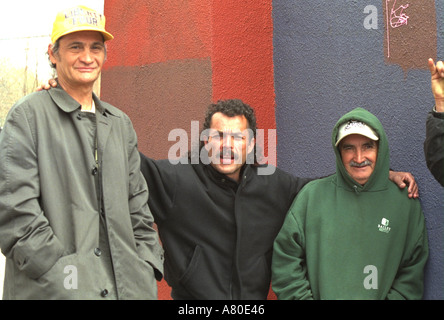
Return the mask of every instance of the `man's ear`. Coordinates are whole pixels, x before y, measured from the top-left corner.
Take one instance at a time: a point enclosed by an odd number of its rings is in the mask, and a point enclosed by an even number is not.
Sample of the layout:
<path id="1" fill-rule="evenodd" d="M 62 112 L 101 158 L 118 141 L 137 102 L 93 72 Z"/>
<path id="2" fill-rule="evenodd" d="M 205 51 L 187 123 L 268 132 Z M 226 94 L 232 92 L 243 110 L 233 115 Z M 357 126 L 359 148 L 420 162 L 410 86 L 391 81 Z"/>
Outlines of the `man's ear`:
<path id="1" fill-rule="evenodd" d="M 53 49 L 53 44 L 49 44 L 48 47 L 48 53 L 51 63 L 56 64 L 57 60 L 54 54 Z"/>
<path id="2" fill-rule="evenodd" d="M 204 147 L 208 147 L 207 146 L 209 142 L 209 137 L 206 135 L 202 136 L 201 137 Z"/>
<path id="3" fill-rule="evenodd" d="M 243 130 L 242 134 L 246 137 L 247 141 L 247 146 L 246 153 L 247 155 L 251 153 L 254 149 L 255 145 L 256 142 L 254 133 L 253 132 L 250 128 L 246 128 L 248 129 Z M 251 140 L 250 138 L 251 136 Z"/>
<path id="4" fill-rule="evenodd" d="M 249 141 L 247 150 L 247 154 L 251 153 L 254 149 L 255 145 L 256 142 L 254 137 Z"/>

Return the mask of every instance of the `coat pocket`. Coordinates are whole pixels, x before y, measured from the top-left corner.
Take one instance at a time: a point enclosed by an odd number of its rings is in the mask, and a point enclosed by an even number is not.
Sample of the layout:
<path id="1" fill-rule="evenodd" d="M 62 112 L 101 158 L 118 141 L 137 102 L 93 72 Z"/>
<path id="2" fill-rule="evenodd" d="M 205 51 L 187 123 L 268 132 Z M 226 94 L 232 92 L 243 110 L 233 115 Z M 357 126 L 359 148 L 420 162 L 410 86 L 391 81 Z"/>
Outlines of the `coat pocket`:
<path id="1" fill-rule="evenodd" d="M 17 291 L 24 291 L 20 294 L 18 294 L 17 298 L 36 299 L 73 299 L 78 298 L 78 274 L 78 268 L 82 268 L 78 264 L 78 258 L 77 253 L 60 257 L 50 269 L 38 278 L 34 280 L 20 277 L 20 279 L 17 284 Z"/>
<path id="2" fill-rule="evenodd" d="M 187 267 L 182 275 L 179 280 L 180 285 L 183 289 L 176 290 L 176 295 L 186 297 L 186 299 L 190 299 L 205 300 L 213 294 L 213 290 L 206 285 L 206 283 L 212 283 L 213 279 L 212 280 L 207 270 L 208 266 L 205 265 L 204 256 L 204 251 L 200 246 L 196 245 L 191 259 Z M 183 290 L 185 292 L 179 292 Z"/>
<path id="3" fill-rule="evenodd" d="M 202 252 L 202 250 L 200 246 L 196 245 L 191 259 L 190 262 L 179 280 L 180 284 L 186 284 L 195 272 L 199 263 Z"/>
<path id="4" fill-rule="evenodd" d="M 67 275 L 74 272 L 78 268 L 77 263 L 78 257 L 77 253 L 73 253 L 75 254 L 71 254 L 64 256 L 60 257 L 52 267 L 45 273 L 36 280 L 42 282 L 46 281 L 47 282 L 55 282 L 53 283 L 61 282 L 62 286 L 65 279 Z"/>

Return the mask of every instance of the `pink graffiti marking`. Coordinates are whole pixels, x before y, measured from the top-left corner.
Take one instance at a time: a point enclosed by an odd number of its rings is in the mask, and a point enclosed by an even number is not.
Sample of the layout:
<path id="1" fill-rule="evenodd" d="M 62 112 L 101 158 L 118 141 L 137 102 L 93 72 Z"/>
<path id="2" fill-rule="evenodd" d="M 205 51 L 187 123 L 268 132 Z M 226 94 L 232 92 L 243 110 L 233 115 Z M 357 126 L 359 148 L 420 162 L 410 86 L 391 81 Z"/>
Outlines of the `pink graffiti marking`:
<path id="1" fill-rule="evenodd" d="M 389 13 L 388 7 L 391 0 L 386 0 L 386 5 L 387 27 L 387 45 L 388 57 L 390 57 L 390 31 L 389 24 L 391 28 L 397 28 L 408 24 L 409 15 L 408 17 L 403 11 L 410 6 L 409 5 L 409 4 L 404 5 L 400 5 L 399 7 L 395 9 L 396 3 L 397 0 L 394 0 L 391 8 Z"/>
<path id="2" fill-rule="evenodd" d="M 399 6 L 396 10 L 394 8 L 396 4 L 396 0 L 394 0 L 393 6 L 390 13 L 390 24 L 392 28 L 396 28 L 401 26 L 403 25 L 407 25 L 409 17 L 404 12 L 403 14 L 403 10 L 409 7 L 409 4 Z"/>

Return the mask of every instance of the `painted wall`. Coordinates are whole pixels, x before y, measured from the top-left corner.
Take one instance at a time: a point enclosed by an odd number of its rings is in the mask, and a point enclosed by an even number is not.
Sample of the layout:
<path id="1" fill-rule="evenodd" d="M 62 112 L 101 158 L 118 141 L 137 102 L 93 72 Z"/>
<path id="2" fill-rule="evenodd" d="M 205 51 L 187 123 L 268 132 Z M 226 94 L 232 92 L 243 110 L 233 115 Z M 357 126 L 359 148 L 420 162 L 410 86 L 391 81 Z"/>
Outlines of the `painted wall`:
<path id="1" fill-rule="evenodd" d="M 191 120 L 203 121 L 203 113 L 209 103 L 218 99 L 241 98 L 257 110 L 259 126 L 264 129 L 277 128 L 278 140 L 278 166 L 298 176 L 322 176 L 334 172 L 334 156 L 330 144 L 332 126 L 342 114 L 357 106 L 365 107 L 378 116 L 386 129 L 391 147 L 392 169 L 412 172 L 418 181 L 429 234 L 431 255 L 426 274 L 426 299 L 443 299 L 443 239 L 444 229 L 443 190 L 427 170 L 422 150 L 426 115 L 433 105 L 426 62 L 429 55 L 443 57 L 443 0 L 406 0 L 397 4 L 410 4 L 405 10 L 410 20 L 391 20 L 402 24 L 394 28 L 386 21 L 395 0 L 340 1 L 234 0 L 193 0 L 185 1 L 163 0 L 105 0 L 105 10 L 109 30 L 117 37 L 108 44 L 108 58 L 102 77 L 102 98 L 121 108 L 130 115 L 138 134 L 140 150 L 155 159 L 166 158 L 172 142 L 168 141 L 168 133 L 175 128 L 189 129 Z M 168 288 L 162 282 L 159 294 L 160 300 L 169 298 Z"/>
<path id="2" fill-rule="evenodd" d="M 342 1 L 327 2 L 319 0 L 305 1 L 273 0 L 275 89 L 276 95 L 276 117 L 278 140 L 278 166 L 296 175 L 315 177 L 331 174 L 335 169 L 335 160 L 330 140 L 332 128 L 341 115 L 358 106 L 366 108 L 380 118 L 388 135 L 391 151 L 391 168 L 413 173 L 420 187 L 420 199 L 425 214 L 430 244 L 430 257 L 426 268 L 425 299 L 444 299 L 444 285 L 444 224 L 443 189 L 433 178 L 426 167 L 423 150 L 426 114 L 433 108 L 433 100 L 430 89 L 430 75 L 426 67 L 428 57 L 444 59 L 444 0 L 405 0 L 396 2 L 392 0 Z M 402 13 L 392 10 L 408 4 Z"/>
<path id="3" fill-rule="evenodd" d="M 108 44 L 108 59 L 105 65 L 102 80 L 102 98 L 107 99 L 127 112 L 133 121 L 139 137 L 141 150 L 154 158 L 166 158 L 171 144 L 168 140 L 168 135 L 171 130 L 177 128 L 186 129 L 190 133 L 191 120 L 203 121 L 205 111 L 208 104 L 219 99 L 239 98 L 257 108 L 259 126 L 275 128 L 272 56 L 272 33 L 271 4 L 269 0 L 264 1 L 250 0 L 240 3 L 235 0 L 201 0 L 179 1 L 134 0 L 130 1 L 108 0 L 105 3 L 105 14 L 107 18 L 107 27 L 116 38 Z"/>
<path id="4" fill-rule="evenodd" d="M 132 120 L 138 135 L 140 151 L 154 158 L 167 158 L 170 145 L 168 134 L 174 128 L 190 129 L 190 119 L 200 120 L 207 104 L 211 102 L 212 97 L 211 42 L 211 23 L 210 16 L 211 8 L 209 0 L 179 2 L 179 6 L 176 1 L 136 1 L 106 0 L 105 5 L 105 15 L 107 19 L 107 27 L 115 37 L 108 45 L 108 57 L 102 77 L 102 98 L 111 102 L 126 112 Z"/>
<path id="5" fill-rule="evenodd" d="M 148 156 L 157 159 L 167 158 L 169 149 L 175 142 L 168 141 L 168 135 L 171 130 L 178 128 L 186 130 L 190 138 L 191 121 L 196 120 L 202 125 L 208 104 L 219 99 L 239 98 L 256 108 L 259 127 L 275 129 L 271 0 L 264 0 L 191 0 L 187 1 L 161 0 L 105 0 L 105 15 L 107 19 L 107 28 L 116 37 L 108 44 L 108 58 L 102 74 L 101 97 L 125 111 L 132 120 L 139 139 L 139 149 Z M 169 289 L 163 281 L 159 287 L 159 299 L 170 299 Z"/>

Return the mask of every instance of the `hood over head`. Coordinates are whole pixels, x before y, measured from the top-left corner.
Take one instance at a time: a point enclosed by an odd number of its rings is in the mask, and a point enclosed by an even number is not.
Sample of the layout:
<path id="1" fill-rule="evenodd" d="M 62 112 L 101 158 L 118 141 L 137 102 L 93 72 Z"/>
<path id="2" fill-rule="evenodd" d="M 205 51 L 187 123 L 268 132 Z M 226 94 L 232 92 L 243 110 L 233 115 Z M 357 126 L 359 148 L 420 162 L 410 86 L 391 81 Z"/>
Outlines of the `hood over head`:
<path id="1" fill-rule="evenodd" d="M 332 144 L 336 157 L 336 167 L 337 181 L 338 185 L 347 188 L 351 188 L 357 191 L 378 191 L 386 188 L 388 182 L 388 178 L 390 163 L 390 158 L 388 142 L 383 126 L 377 117 L 368 111 L 362 108 L 357 108 L 343 115 L 337 122 L 333 129 L 332 136 Z M 344 136 L 344 125 L 352 121 L 363 122 L 366 125 L 352 123 L 351 133 L 355 133 L 364 135 L 374 140 L 377 139 L 378 147 L 378 153 L 375 168 L 372 174 L 366 184 L 362 186 L 353 179 L 351 177 L 346 170 L 342 162 L 341 155 L 337 146 L 338 136 L 341 140 Z"/>

